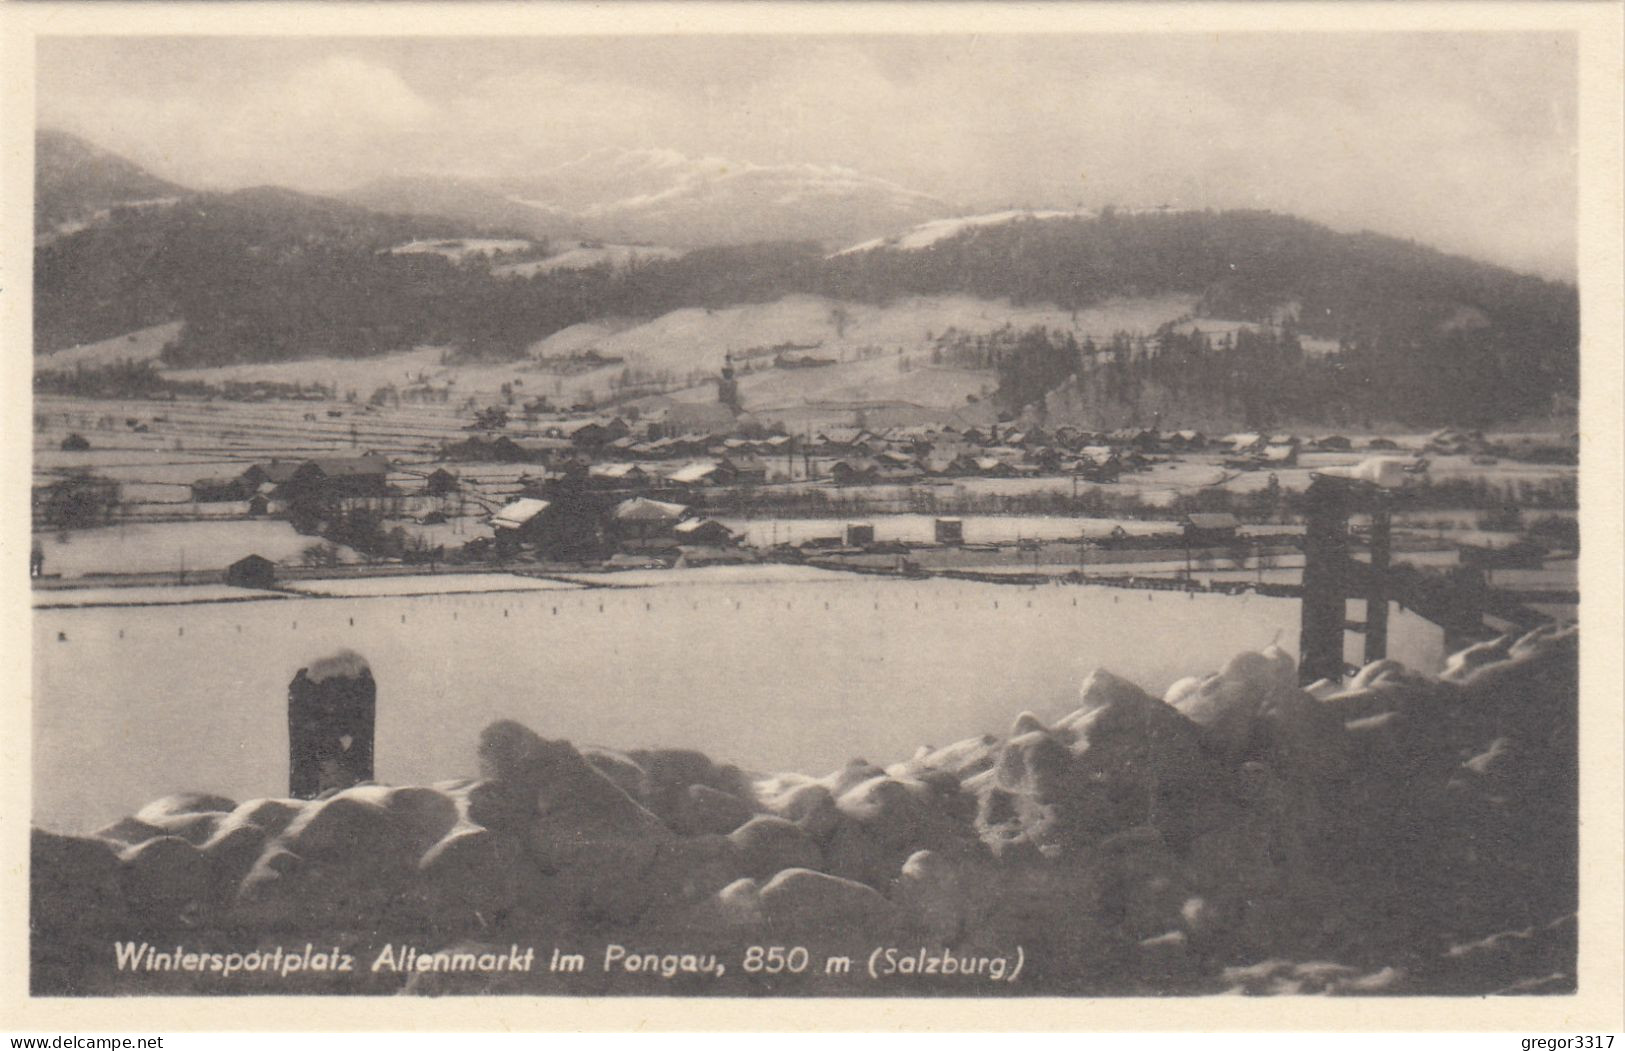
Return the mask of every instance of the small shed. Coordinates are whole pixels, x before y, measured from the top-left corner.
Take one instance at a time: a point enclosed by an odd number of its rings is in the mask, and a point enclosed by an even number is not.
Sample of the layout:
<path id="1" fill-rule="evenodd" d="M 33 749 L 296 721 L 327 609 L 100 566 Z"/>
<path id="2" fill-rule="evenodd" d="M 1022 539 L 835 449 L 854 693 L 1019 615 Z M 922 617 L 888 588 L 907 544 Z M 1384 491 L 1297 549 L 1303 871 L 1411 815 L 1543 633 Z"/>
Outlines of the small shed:
<path id="1" fill-rule="evenodd" d="M 963 543 L 963 520 L 958 518 L 937 518 L 934 523 L 934 538 L 937 543 L 945 545 L 958 545 Z"/>
<path id="2" fill-rule="evenodd" d="M 274 562 L 256 554 L 251 554 L 230 565 L 225 572 L 225 582 L 232 586 L 254 588 L 272 588 L 276 583 L 276 567 Z"/>
<path id="3" fill-rule="evenodd" d="M 845 528 L 845 545 L 849 547 L 858 547 L 875 543 L 875 526 L 871 523 L 849 523 Z"/>
<path id="4" fill-rule="evenodd" d="M 261 493 L 257 493 L 249 499 L 247 506 L 247 514 L 252 517 L 263 517 L 269 513 L 269 501 L 267 496 Z"/>
<path id="5" fill-rule="evenodd" d="M 76 433 L 71 433 L 61 441 L 60 446 L 61 451 L 89 451 L 91 447 L 90 443 L 83 435 Z"/>

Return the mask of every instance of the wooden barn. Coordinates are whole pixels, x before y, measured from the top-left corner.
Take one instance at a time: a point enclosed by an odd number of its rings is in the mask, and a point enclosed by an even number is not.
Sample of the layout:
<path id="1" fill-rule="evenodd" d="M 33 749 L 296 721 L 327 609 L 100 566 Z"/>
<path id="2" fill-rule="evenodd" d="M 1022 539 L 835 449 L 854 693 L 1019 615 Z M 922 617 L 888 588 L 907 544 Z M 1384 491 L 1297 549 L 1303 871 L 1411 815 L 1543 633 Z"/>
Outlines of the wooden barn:
<path id="1" fill-rule="evenodd" d="M 261 589 L 274 587 L 276 580 L 276 566 L 274 562 L 256 554 L 251 554 L 230 565 L 225 571 L 225 583 L 232 586 Z"/>

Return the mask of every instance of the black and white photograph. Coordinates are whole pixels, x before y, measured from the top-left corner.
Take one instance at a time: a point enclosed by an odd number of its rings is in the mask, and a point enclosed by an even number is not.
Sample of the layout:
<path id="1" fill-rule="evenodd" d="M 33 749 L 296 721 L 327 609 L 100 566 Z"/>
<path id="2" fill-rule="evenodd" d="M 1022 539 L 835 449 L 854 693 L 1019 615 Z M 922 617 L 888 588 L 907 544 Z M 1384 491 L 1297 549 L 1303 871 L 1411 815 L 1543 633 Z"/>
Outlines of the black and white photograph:
<path id="1" fill-rule="evenodd" d="M 1618 399 L 1618 342 L 1594 373 L 1583 244 L 1583 34 L 1572 28 L 1182 28 L 989 31 L 930 25 L 921 4 L 915 28 L 775 31 L 766 23 L 584 33 L 331 31 L 35 31 L 22 152 L 6 161 L 32 267 L 8 264 L 5 291 L 31 345 L 11 470 L 31 475 L 27 533 L 3 554 L 30 567 L 13 688 L 25 803 L 29 998 L 466 997 L 933 1000 L 1321 997 L 1572 1000 L 1584 991 L 1581 943 L 1617 929 L 1617 906 L 1582 907 L 1582 713 L 1599 702 L 1617 739 L 1619 693 L 1582 694 L 1581 645 L 1618 655 L 1617 580 L 1581 570 L 1613 487 L 1618 434 L 1583 424 L 1594 403 Z"/>

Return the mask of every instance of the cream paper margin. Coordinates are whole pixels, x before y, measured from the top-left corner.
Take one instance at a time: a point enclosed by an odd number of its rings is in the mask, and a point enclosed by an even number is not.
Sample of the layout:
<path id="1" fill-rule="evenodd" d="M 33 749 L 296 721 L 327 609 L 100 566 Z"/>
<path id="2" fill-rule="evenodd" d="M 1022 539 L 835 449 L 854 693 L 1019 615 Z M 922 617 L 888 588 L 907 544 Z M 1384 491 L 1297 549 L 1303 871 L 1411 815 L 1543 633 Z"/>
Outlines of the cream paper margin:
<path id="1" fill-rule="evenodd" d="M 450 1030 L 454 1031 L 797 1030 L 854 1031 L 1510 1031 L 1563 1034 L 1625 1029 L 1622 908 L 1622 745 L 1621 606 L 1622 356 L 1622 128 L 1625 124 L 1622 2 L 1440 2 L 1127 3 L 690 3 L 275 3 L 40 3 L 0 0 L 0 210 L 4 233 L 0 241 L 0 482 L 0 649 L 7 671 L 0 711 L 0 1027 L 11 1032 L 352 1031 Z M 37 999 L 27 993 L 27 847 L 30 806 L 30 597 L 22 556 L 29 543 L 31 332 L 34 38 L 49 35 L 436 36 L 800 33 L 1223 33 L 1243 30 L 1288 35 L 1296 31 L 1573 31 L 1580 41 L 1580 287 L 1582 307 L 1581 501 L 1585 631 L 1582 657 L 1580 993 L 1561 997 L 1441 998 L 906 999 L 473 997 L 452 999 L 300 997 Z M 94 771 L 56 771 L 53 776 L 96 776 Z"/>

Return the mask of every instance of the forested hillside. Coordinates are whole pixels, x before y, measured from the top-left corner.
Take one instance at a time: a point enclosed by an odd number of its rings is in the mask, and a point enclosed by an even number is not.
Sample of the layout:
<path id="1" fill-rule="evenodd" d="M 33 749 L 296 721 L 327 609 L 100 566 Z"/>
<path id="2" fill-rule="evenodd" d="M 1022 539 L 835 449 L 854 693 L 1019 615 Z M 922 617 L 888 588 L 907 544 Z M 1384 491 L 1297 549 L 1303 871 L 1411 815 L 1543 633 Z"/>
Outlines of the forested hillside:
<path id="1" fill-rule="evenodd" d="M 1344 234 L 1292 217 L 1253 211 L 1072 215 L 972 224 L 923 248 L 875 247 L 826 255 L 827 246 L 809 243 L 710 247 L 675 258 L 514 276 L 495 273 L 489 260 L 389 251 L 410 240 L 476 234 L 466 220 L 390 215 L 323 198 L 266 188 L 223 194 L 190 194 L 162 207 L 115 209 L 105 219 L 36 248 L 36 351 L 72 346 L 174 319 L 184 324 L 162 357 L 171 365 L 208 365 L 322 356 L 365 357 L 432 343 L 466 358 L 511 359 L 554 331 L 599 318 L 653 318 L 682 307 L 717 308 L 810 293 L 843 302 L 882 304 L 913 296 L 953 294 L 1076 310 L 1114 298 L 1184 293 L 1200 298 L 1194 325 L 1155 333 L 1125 333 L 1107 347 L 1037 332 L 971 349 L 976 366 L 998 370 L 1001 406 L 1018 412 L 1062 385 L 1130 407 L 1148 386 L 1165 396 L 1214 399 L 1238 416 L 1349 417 L 1476 423 L 1511 418 L 1578 391 L 1578 302 L 1575 288 L 1444 254 L 1413 243 L 1367 234 Z M 1199 334 L 1203 317 L 1256 325 L 1217 342 Z M 1331 354 L 1305 354 L 1299 335 L 1339 348 Z"/>

